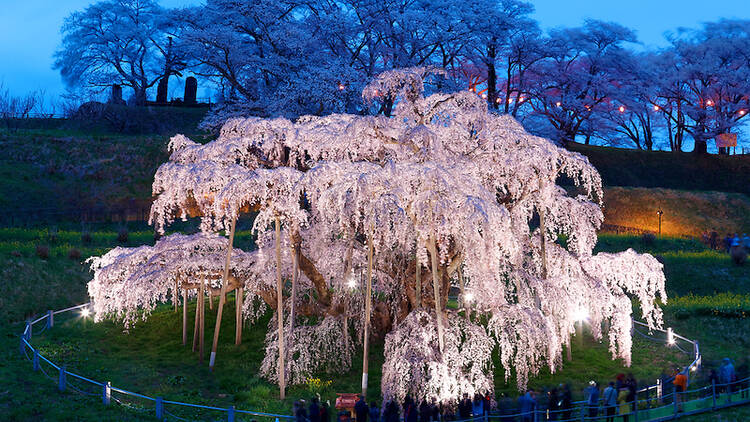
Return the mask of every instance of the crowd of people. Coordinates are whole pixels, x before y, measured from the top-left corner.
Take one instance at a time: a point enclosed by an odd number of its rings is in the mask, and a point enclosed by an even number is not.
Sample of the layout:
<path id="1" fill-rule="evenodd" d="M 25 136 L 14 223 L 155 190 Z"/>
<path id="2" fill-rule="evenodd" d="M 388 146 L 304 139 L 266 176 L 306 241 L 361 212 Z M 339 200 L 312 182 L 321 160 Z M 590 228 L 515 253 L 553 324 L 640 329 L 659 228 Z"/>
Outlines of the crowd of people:
<path id="1" fill-rule="evenodd" d="M 584 391 L 583 408 L 575 407 L 569 384 L 562 384 L 541 393 L 530 388 L 512 404 L 508 398 L 498 404 L 490 394 L 475 394 L 472 398 L 467 394 L 451 402 L 441 404 L 435 397 L 417 402 L 408 395 L 402 403 L 388 401 L 380 408 L 375 400 L 367 401 L 366 397 L 360 396 L 353 409 L 353 415 L 346 411 L 338 412 L 337 422 L 347 422 L 354 415 L 357 422 L 418 422 L 463 421 L 488 416 L 491 410 L 501 418 L 505 415 L 519 415 L 523 422 L 537 421 L 540 410 L 546 420 L 561 421 L 576 419 L 585 416 L 590 419 L 629 422 L 637 402 L 638 383 L 632 374 L 619 374 L 603 386 L 592 379 Z M 743 387 L 746 396 L 746 386 L 732 385 L 738 381 L 734 366 L 729 358 L 724 358 L 718 370 L 712 368 L 707 377 L 708 385 L 716 384 L 717 394 L 732 393 Z M 303 399 L 294 403 L 295 422 L 331 422 L 330 402 L 320 403 L 318 397 L 313 397 L 308 407 Z M 664 375 L 661 380 L 662 394 L 669 398 L 674 393 L 673 399 L 678 410 L 682 412 L 685 393 L 688 387 L 688 370 L 676 368 L 671 375 Z"/>
<path id="2" fill-rule="evenodd" d="M 736 233 L 732 236 L 729 232 L 723 240 L 725 249 L 727 253 L 731 253 L 732 248 L 744 248 L 745 252 L 750 252 L 750 236 L 743 233 L 742 236 Z"/>

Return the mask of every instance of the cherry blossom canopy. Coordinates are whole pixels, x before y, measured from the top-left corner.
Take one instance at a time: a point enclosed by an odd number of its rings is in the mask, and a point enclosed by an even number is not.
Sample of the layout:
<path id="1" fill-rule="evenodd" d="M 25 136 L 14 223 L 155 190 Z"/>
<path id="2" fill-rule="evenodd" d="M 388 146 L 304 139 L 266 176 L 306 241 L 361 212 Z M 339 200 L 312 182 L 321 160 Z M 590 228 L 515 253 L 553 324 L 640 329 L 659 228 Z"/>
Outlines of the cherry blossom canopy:
<path id="1" fill-rule="evenodd" d="M 366 267 L 368 241 L 374 244 L 373 313 L 375 333 L 386 336 L 382 389 L 387 398 L 435 395 L 446 401 L 452 394 L 492 389 L 492 363 L 487 354 L 497 350 L 506 374 L 515 373 L 520 389 L 544 364 L 555 370 L 574 330 L 576 316 L 584 310 L 595 337 L 608 336 L 611 354 L 630 362 L 631 295 L 639 300 L 644 319 L 652 326 L 659 326 L 663 318 L 655 300 L 665 301 L 663 266 L 652 257 L 629 251 L 617 254 L 592 254 L 603 215 L 598 202 L 602 197 L 600 175 L 585 157 L 528 134 L 513 118 L 488 112 L 484 101 L 471 92 L 424 94 L 424 79 L 436 69 L 414 68 L 383 72 L 362 93 L 366 100 L 394 103 L 392 116 L 331 115 L 302 117 L 297 120 L 249 118 L 228 120 L 217 139 L 202 146 L 179 134 L 170 141 L 171 157 L 156 173 L 151 221 L 162 232 L 174 219 L 201 216 L 201 229 L 208 234 L 227 228 L 238 214 L 254 211 L 258 250 L 246 261 L 249 283 L 271 285 L 277 267 L 272 255 L 277 242 L 284 244 L 283 277 L 291 277 L 290 250 L 299 245 L 302 295 L 296 295 L 300 311 L 284 323 L 309 327 L 310 344 L 319 344 L 334 331 L 346 339 L 363 322 L 360 277 Z M 351 347 L 327 347 L 286 366 L 296 381 L 319 370 L 331 370 L 330 362 L 350 361 Z M 460 310 L 448 310 L 445 305 L 455 289 L 465 293 Z M 278 359 L 274 336 L 269 332 L 266 359 Z M 277 241 L 271 229 L 277 218 L 283 223 L 282 237 Z M 403 375 L 404 371 L 426 375 L 417 382 Z M 459 315 L 484 317 L 467 321 L 454 325 Z M 275 380 L 273 365 L 265 362 L 266 375 Z M 468 344 L 456 329 L 477 340 Z M 436 331 L 439 342 L 424 341 Z M 608 334 L 601 331 L 603 321 L 609 321 Z M 456 364 L 476 360 L 476 365 Z"/>

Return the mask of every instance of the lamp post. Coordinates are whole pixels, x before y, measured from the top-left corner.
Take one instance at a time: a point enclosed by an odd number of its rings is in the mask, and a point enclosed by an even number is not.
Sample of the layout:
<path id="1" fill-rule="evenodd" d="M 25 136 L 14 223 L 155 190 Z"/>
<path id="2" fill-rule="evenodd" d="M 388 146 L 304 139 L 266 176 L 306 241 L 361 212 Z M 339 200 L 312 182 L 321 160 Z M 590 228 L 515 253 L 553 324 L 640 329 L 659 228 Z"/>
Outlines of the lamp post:
<path id="1" fill-rule="evenodd" d="M 661 234 L 662 218 L 663 212 L 660 208 L 657 212 L 658 218 L 658 235 L 661 236 Z"/>

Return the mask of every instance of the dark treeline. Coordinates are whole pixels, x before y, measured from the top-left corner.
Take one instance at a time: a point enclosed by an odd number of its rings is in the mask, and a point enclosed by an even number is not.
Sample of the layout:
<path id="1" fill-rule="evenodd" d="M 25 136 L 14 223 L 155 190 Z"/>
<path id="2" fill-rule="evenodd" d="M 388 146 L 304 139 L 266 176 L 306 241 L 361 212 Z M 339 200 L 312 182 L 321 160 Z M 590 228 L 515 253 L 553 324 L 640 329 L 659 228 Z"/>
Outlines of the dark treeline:
<path id="1" fill-rule="evenodd" d="M 145 104 L 149 90 L 159 85 L 164 93 L 170 76 L 189 72 L 210 83 L 222 102 L 206 123 L 210 128 L 232 114 L 293 117 L 308 114 L 387 112 L 388 106 L 372 110 L 360 98 L 361 87 L 372 76 L 390 68 L 433 65 L 447 69 L 448 78 L 433 82 L 432 89 L 469 89 L 484 97 L 492 110 L 513 115 L 533 132 L 566 144 L 571 141 L 683 152 L 692 143 L 696 152 L 705 154 L 708 140 L 737 131 L 750 107 L 750 21 L 726 20 L 706 24 L 698 30 L 678 30 L 669 36 L 670 47 L 655 52 L 637 49 L 635 32 L 616 23 L 588 20 L 582 26 L 542 31 L 532 17 L 533 5 L 519 0 L 300 0 L 208 0 L 204 6 L 181 9 L 164 9 L 154 0 L 103 0 L 69 16 L 62 27 L 63 41 L 55 62 L 68 86 L 104 90 L 114 82 L 132 89 L 133 104 Z"/>

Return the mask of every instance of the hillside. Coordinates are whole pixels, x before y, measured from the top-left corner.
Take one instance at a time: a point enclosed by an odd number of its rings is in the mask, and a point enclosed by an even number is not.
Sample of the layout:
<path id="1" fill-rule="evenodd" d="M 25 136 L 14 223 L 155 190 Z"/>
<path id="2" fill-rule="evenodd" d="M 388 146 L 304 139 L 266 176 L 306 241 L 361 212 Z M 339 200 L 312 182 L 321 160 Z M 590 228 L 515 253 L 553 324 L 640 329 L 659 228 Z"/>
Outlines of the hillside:
<path id="1" fill-rule="evenodd" d="M 606 187 L 604 200 L 605 230 L 611 230 L 613 225 L 655 232 L 659 231 L 657 210 L 662 210 L 662 234 L 670 236 L 687 236 L 698 237 L 705 231 L 716 230 L 722 237 L 729 233 L 741 233 L 750 232 L 750 197 L 744 194 L 709 191 L 689 191 L 660 188 L 622 187 Z"/>
<path id="2" fill-rule="evenodd" d="M 644 151 L 629 149 L 593 146 L 573 143 L 568 147 L 587 156 L 592 164 L 598 169 L 606 186 L 619 186 L 689 190 L 732 192 L 750 194 L 750 155 L 732 156 L 705 155 L 700 156 L 690 153 L 677 153 L 662 151 Z"/>
<path id="3" fill-rule="evenodd" d="M 0 205 L 5 211 L 0 218 L 0 224 L 7 226 L 30 225 L 43 226 L 54 225 L 60 220 L 77 222 L 80 218 L 78 210 L 106 211 L 132 207 L 140 211 L 131 220 L 144 218 L 150 203 L 151 185 L 156 168 L 167 159 L 166 144 L 169 136 L 164 134 L 138 135 L 115 134 L 101 128 L 84 130 L 70 126 L 64 122 L 25 122 L 17 130 L 0 129 L 0 147 L 5 152 L 0 158 Z M 750 156 L 719 157 L 713 156 L 697 157 L 690 153 L 651 152 L 573 144 L 570 148 L 586 155 L 601 173 L 605 186 L 605 230 L 611 230 L 616 226 L 657 232 L 658 226 L 657 209 L 664 210 L 662 234 L 698 236 L 704 231 L 715 229 L 723 235 L 729 232 L 750 232 Z M 197 130 L 197 117 L 191 114 L 186 117 L 177 132 L 188 133 L 194 139 L 208 138 Z"/>

